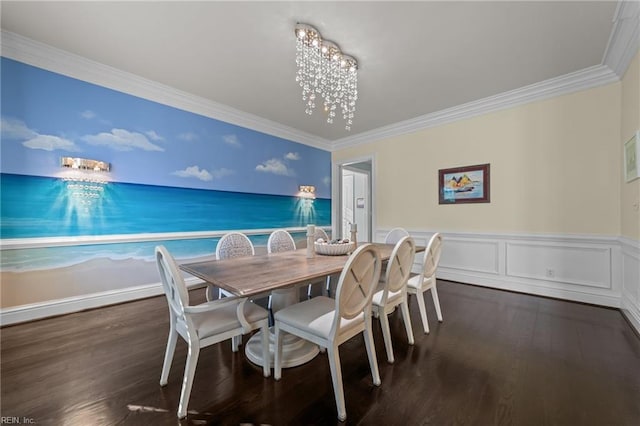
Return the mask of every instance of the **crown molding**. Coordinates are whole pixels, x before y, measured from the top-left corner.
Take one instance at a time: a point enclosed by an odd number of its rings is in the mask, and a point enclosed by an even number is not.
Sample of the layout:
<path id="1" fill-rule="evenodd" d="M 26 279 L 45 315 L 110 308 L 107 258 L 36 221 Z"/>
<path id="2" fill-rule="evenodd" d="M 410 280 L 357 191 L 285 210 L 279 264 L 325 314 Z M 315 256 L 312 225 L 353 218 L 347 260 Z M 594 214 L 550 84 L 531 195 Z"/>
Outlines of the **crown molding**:
<path id="1" fill-rule="evenodd" d="M 618 75 L 605 65 L 597 65 L 578 71 L 489 97 L 467 103 L 432 113 L 379 128 L 335 141 L 332 146 L 333 150 L 342 149 L 402 135 L 500 110 L 514 107 L 535 101 L 549 98 L 604 85 L 619 81 Z"/>
<path id="2" fill-rule="evenodd" d="M 604 64 L 591 67 L 510 91 L 364 132 L 334 141 L 328 140 L 230 107 L 138 76 L 4 30 L 0 33 L 0 52 L 3 56 L 57 73 L 198 114 L 328 151 L 333 151 L 415 132 L 425 129 L 532 102 L 599 86 L 618 81 L 628 66 L 638 48 L 638 17 L 640 8 L 638 2 L 619 2 L 614 19 L 614 25 L 603 60 Z"/>
<path id="3" fill-rule="evenodd" d="M 195 95 L 135 75 L 25 37 L 2 29 L 0 36 L 1 55 L 8 58 L 70 77 L 149 100 L 253 130 L 325 150 L 331 150 L 331 143 L 327 140 L 273 121 L 265 119 Z"/>
<path id="4" fill-rule="evenodd" d="M 622 78 L 639 47 L 640 33 L 640 2 L 636 1 L 619 1 L 613 19 L 613 26 L 603 58 L 602 63 L 610 68 L 621 78 Z"/>

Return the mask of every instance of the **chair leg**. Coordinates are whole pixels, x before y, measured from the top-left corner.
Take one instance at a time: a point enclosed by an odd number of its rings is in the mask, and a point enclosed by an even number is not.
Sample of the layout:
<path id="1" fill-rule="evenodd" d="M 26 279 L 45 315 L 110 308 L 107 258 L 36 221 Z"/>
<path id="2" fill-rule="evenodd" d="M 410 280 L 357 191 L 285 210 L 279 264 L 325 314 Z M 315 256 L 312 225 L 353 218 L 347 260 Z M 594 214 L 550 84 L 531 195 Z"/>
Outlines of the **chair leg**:
<path id="1" fill-rule="evenodd" d="M 437 290 L 435 282 L 431 289 L 432 296 L 437 316 L 439 322 L 443 322 L 443 319 L 440 306 Z"/>
<path id="2" fill-rule="evenodd" d="M 269 327 L 267 323 L 261 327 L 261 334 L 263 357 L 263 373 L 264 377 L 269 377 L 271 373 L 270 374 L 271 362 L 269 348 Z"/>
<path id="3" fill-rule="evenodd" d="M 175 329 L 171 328 L 168 338 L 162 371 L 160 381 L 160 385 L 163 386 L 167 385 L 168 381 L 168 377 L 173 358 L 175 351 L 178 335 Z"/>
<path id="4" fill-rule="evenodd" d="M 425 335 L 429 333 L 429 328 L 428 321 L 426 313 L 426 308 L 424 298 L 424 294 L 420 292 L 419 291 L 416 295 L 416 297 L 421 317 L 424 331 Z"/>
<path id="5" fill-rule="evenodd" d="M 339 348 L 333 345 L 331 345 L 327 348 L 334 392 L 338 415 L 338 419 L 342 421 L 346 420 L 346 411 L 343 386 L 341 368 L 339 353 Z"/>
<path id="6" fill-rule="evenodd" d="M 414 345 L 414 339 L 410 317 L 408 305 L 408 301 L 405 299 L 400 305 L 404 323 L 407 334 L 408 342 L 410 345 Z"/>
<path id="7" fill-rule="evenodd" d="M 272 307 L 272 295 L 270 294 L 268 298 L 268 304 L 267 308 L 268 312 L 268 318 L 269 326 L 275 325 L 274 324 L 274 315 Z"/>
<path id="8" fill-rule="evenodd" d="M 394 357 L 389 326 L 388 315 L 383 311 L 379 315 L 380 319 L 380 323 L 382 330 L 385 346 L 387 357 L 389 363 L 394 363 Z M 377 309 L 376 312 L 380 312 Z"/>
<path id="9" fill-rule="evenodd" d="M 199 355 L 199 342 L 189 342 L 188 355 L 186 362 L 180 399 L 177 416 L 178 415 L 179 420 L 187 416 L 187 407 L 190 396 Z"/>
<path id="10" fill-rule="evenodd" d="M 280 328 L 278 323 L 276 321 L 275 326 L 274 359 L 274 380 L 280 380 L 282 367 L 281 365 L 282 361 L 282 340 Z"/>
<path id="11" fill-rule="evenodd" d="M 375 347 L 371 323 L 371 317 L 369 316 L 365 318 L 365 323 L 364 338 L 370 366 L 372 373 L 373 384 L 378 387 L 381 383 L 376 355 Z"/>
<path id="12" fill-rule="evenodd" d="M 312 295 L 312 286 L 313 285 L 309 284 L 307 290 L 307 299 L 311 299 Z"/>
<path id="13" fill-rule="evenodd" d="M 238 352 L 242 341 L 242 337 L 240 336 L 233 336 L 231 341 L 232 347 L 232 351 L 234 352 Z"/>
<path id="14" fill-rule="evenodd" d="M 327 276 L 326 279 L 326 288 L 323 295 L 324 295 L 327 297 L 331 297 L 331 276 Z"/>

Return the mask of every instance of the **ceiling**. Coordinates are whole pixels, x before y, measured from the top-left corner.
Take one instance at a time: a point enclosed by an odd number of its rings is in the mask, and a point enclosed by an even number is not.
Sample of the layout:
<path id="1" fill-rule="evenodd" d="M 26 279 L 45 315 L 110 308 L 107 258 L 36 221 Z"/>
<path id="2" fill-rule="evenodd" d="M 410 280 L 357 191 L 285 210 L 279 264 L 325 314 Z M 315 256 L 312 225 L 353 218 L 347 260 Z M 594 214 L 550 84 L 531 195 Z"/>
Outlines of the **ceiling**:
<path id="1" fill-rule="evenodd" d="M 309 1 L 287 2 L 167 2 L 23 2 L 1 1 L 1 29 L 22 36 L 269 121 L 331 144 L 359 134 L 602 64 L 613 28 L 617 2 L 612 1 L 528 2 L 434 2 L 315 2 Z M 341 117 L 327 125 L 322 109 L 306 116 L 299 86 L 295 81 L 295 40 L 293 28 L 297 21 L 310 24 L 359 61 L 359 97 L 355 118 L 350 132 L 346 131 Z"/>

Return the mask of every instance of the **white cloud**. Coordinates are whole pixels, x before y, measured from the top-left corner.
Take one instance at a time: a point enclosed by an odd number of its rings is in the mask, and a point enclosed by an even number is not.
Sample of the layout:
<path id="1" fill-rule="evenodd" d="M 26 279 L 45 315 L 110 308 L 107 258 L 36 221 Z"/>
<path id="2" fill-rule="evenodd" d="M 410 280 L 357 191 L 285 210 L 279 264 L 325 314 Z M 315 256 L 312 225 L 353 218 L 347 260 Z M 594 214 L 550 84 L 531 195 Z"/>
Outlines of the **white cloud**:
<path id="1" fill-rule="evenodd" d="M 2 138 L 10 139 L 23 140 L 22 145 L 31 149 L 39 149 L 48 151 L 59 150 L 74 152 L 80 151 L 80 148 L 72 141 L 58 136 L 41 134 L 27 127 L 23 121 L 11 118 L 2 117 L 0 123 Z"/>
<path id="2" fill-rule="evenodd" d="M 211 181 L 214 177 L 205 169 L 201 169 L 196 165 L 190 166 L 183 170 L 176 171 L 171 174 L 181 177 L 188 178 L 196 178 L 203 181 Z"/>
<path id="3" fill-rule="evenodd" d="M 63 138 L 57 136 L 47 135 L 37 135 L 37 136 L 26 141 L 22 143 L 25 147 L 33 149 L 39 149 L 47 151 L 61 150 L 74 152 L 80 150 L 73 142 Z"/>
<path id="4" fill-rule="evenodd" d="M 84 118 L 88 120 L 92 119 L 96 117 L 96 115 L 93 111 L 89 110 L 85 110 L 80 114 L 82 118 Z"/>
<path id="5" fill-rule="evenodd" d="M 28 128 L 25 123 L 19 120 L 11 118 L 2 117 L 0 123 L 2 138 L 11 139 L 29 139 L 38 136 L 38 133 Z"/>
<path id="6" fill-rule="evenodd" d="M 198 139 L 198 136 L 194 133 L 190 132 L 186 132 L 179 135 L 178 136 L 179 139 L 187 141 L 192 141 Z"/>
<path id="7" fill-rule="evenodd" d="M 155 131 L 151 130 L 144 133 L 151 139 L 151 140 L 156 141 L 164 140 L 164 138 L 157 134 Z"/>
<path id="8" fill-rule="evenodd" d="M 107 146 L 118 151 L 130 151 L 134 149 L 141 149 L 147 151 L 164 151 L 164 148 L 161 147 L 150 142 L 146 136 L 140 133 L 132 132 L 122 129 L 112 129 L 110 133 L 100 133 L 96 135 L 85 135 L 82 139 L 93 145 L 102 145 Z"/>
<path id="9" fill-rule="evenodd" d="M 300 160 L 300 155 L 296 152 L 297 153 L 291 152 L 290 152 L 286 154 L 285 157 L 288 160 L 293 160 L 295 161 Z"/>
<path id="10" fill-rule="evenodd" d="M 278 159 L 274 158 L 256 166 L 256 170 L 261 172 L 272 173 L 278 175 L 289 176 L 293 176 L 294 174 L 293 170 L 288 169 L 284 163 Z"/>
<path id="11" fill-rule="evenodd" d="M 233 134 L 222 136 L 225 143 L 229 145 L 234 147 L 238 147 L 238 148 L 242 146 L 237 137 L 235 134 Z"/>
<path id="12" fill-rule="evenodd" d="M 322 182 L 325 186 L 329 186 L 331 182 L 331 178 L 329 176 L 325 176 L 322 180 Z"/>

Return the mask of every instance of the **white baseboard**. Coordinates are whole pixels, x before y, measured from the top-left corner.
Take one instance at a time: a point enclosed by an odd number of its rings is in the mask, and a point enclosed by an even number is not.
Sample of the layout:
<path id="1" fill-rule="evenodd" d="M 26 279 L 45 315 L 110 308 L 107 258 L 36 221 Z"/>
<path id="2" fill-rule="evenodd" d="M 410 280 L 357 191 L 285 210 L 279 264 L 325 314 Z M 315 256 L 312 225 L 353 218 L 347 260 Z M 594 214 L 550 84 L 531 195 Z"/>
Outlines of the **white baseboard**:
<path id="1" fill-rule="evenodd" d="M 518 282 L 508 277 L 479 277 L 473 275 L 439 271 L 436 278 L 446 280 L 486 287 L 535 295 L 604 306 L 618 308 L 620 307 L 620 297 L 615 295 L 602 295 L 566 289 L 558 286 L 538 286 L 534 285 L 529 282 Z"/>
<path id="2" fill-rule="evenodd" d="M 139 286 L 84 295 L 13 307 L 0 310 L 0 326 L 5 326 L 55 316 L 131 301 L 164 294 L 160 283 L 154 283 Z M 185 281 L 189 289 L 203 286 L 203 281 L 193 278 L 187 278 Z"/>

